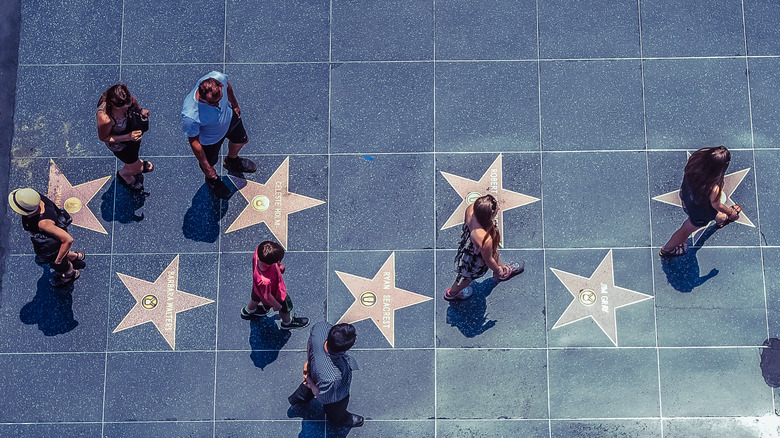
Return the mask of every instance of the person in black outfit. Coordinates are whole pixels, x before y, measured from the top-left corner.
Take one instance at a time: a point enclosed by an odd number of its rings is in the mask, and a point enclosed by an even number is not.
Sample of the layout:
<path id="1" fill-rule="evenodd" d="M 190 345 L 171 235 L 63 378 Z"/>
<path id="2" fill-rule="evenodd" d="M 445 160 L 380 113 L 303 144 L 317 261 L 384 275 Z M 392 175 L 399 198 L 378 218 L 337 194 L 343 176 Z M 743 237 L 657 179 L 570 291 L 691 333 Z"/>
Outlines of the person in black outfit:
<path id="1" fill-rule="evenodd" d="M 725 173 L 729 165 L 731 157 L 727 148 L 723 146 L 702 148 L 693 153 L 686 164 L 680 195 L 682 206 L 688 218 L 659 251 L 659 255 L 663 258 L 677 257 L 686 254 L 688 249 L 687 240 L 690 235 L 698 229 L 707 225 L 713 219 L 718 229 L 738 219 L 742 208 L 738 205 L 727 206 L 721 202 Z"/>
<path id="2" fill-rule="evenodd" d="M 323 405 L 327 420 L 339 426 L 352 427 L 361 427 L 365 421 L 363 417 L 347 411 L 352 374 L 352 370 L 358 369 L 356 362 L 346 352 L 354 345 L 356 338 L 354 326 L 344 323 L 333 326 L 326 322 L 320 322 L 312 327 L 307 349 L 307 360 L 303 368 L 303 381 L 295 392 L 287 398 L 291 405 L 306 403 L 316 397 Z"/>
<path id="3" fill-rule="evenodd" d="M 43 265 L 48 264 L 56 273 L 52 280 L 52 286 L 63 286 L 72 282 L 80 277 L 80 272 L 74 266 L 80 269 L 84 267 L 85 254 L 69 251 L 75 239 L 67 231 L 67 226 L 71 221 L 69 214 L 55 205 L 51 200 L 30 188 L 23 188 L 12 191 L 8 198 L 9 204 L 14 211 L 22 215 L 22 225 L 25 230 L 31 233 L 37 263 Z"/>

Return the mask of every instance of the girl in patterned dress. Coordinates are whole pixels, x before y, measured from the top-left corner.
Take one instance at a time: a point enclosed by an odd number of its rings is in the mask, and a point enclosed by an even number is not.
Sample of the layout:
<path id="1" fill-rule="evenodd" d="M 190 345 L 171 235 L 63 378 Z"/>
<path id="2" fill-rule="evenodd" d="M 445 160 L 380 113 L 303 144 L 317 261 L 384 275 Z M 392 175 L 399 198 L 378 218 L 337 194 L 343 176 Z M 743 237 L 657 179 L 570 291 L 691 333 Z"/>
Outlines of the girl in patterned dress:
<path id="1" fill-rule="evenodd" d="M 504 281 L 523 272 L 525 264 L 513 262 L 508 265 L 502 264 L 497 250 L 501 237 L 494 220 L 498 212 L 498 206 L 496 198 L 489 194 L 477 198 L 475 202 L 466 209 L 460 244 L 455 260 L 455 271 L 457 275 L 455 282 L 444 294 L 444 299 L 449 301 L 468 299 L 474 293 L 469 283 L 485 274 L 489 268 L 493 271 L 493 277 L 496 282 Z"/>

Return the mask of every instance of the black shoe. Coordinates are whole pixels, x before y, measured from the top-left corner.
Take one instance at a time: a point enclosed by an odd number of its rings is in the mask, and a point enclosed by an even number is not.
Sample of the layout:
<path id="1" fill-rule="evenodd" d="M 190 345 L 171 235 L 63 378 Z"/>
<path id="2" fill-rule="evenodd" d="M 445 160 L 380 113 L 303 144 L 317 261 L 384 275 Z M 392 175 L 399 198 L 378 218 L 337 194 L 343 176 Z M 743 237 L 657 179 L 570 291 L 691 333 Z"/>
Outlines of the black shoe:
<path id="1" fill-rule="evenodd" d="M 341 424 L 341 426 L 353 428 L 356 427 L 361 427 L 364 423 L 364 417 L 354 414 L 350 414 L 348 419 L 345 423 Z"/>
<path id="2" fill-rule="evenodd" d="M 118 171 L 116 175 L 118 183 L 130 190 L 135 191 L 143 191 L 144 187 L 143 186 L 143 174 L 139 174 L 135 175 L 133 183 L 127 183 Z"/>
<path id="3" fill-rule="evenodd" d="M 254 173 L 257 169 L 256 164 L 252 161 L 246 158 L 239 157 L 233 158 L 226 157 L 223 161 L 223 167 L 230 172 L 235 173 Z"/>
<path id="4" fill-rule="evenodd" d="M 287 330 L 306 327 L 309 323 L 309 319 L 306 317 L 300 317 L 292 316 L 290 323 L 281 322 L 281 328 Z"/>
<path id="5" fill-rule="evenodd" d="M 268 309 L 264 309 L 264 307 L 258 306 L 255 312 L 249 312 L 248 307 L 246 306 L 241 309 L 240 316 L 245 319 L 251 319 L 256 318 L 263 317 L 267 315 L 269 311 Z"/>
<path id="6" fill-rule="evenodd" d="M 218 198 L 223 199 L 228 199 L 231 197 L 232 193 L 225 183 L 219 178 L 210 179 L 206 177 L 205 181 L 211 190 Z"/>

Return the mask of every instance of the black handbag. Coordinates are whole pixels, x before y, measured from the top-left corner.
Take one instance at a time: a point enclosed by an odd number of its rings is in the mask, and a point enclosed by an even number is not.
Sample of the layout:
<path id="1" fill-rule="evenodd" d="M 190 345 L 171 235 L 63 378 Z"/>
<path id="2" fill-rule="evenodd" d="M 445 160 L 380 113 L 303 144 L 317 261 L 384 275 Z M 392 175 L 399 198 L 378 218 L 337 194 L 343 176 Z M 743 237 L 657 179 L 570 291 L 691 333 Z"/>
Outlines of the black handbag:
<path id="1" fill-rule="evenodd" d="M 145 132 L 149 130 L 149 121 L 148 117 L 144 117 L 141 113 L 141 109 L 134 105 L 128 109 L 127 114 L 127 131 L 130 132 L 138 130 Z"/>
<path id="2" fill-rule="evenodd" d="M 32 229 L 30 224 L 26 223 L 25 216 L 22 221 L 23 227 L 31 234 L 30 238 L 34 249 L 36 263 L 41 264 L 51 263 L 55 261 L 61 245 L 61 241 L 57 238 L 46 233 L 36 229 Z M 57 227 L 67 231 L 67 227 L 72 223 L 72 219 L 68 212 L 55 206 L 56 216 L 57 220 L 55 224 Z"/>

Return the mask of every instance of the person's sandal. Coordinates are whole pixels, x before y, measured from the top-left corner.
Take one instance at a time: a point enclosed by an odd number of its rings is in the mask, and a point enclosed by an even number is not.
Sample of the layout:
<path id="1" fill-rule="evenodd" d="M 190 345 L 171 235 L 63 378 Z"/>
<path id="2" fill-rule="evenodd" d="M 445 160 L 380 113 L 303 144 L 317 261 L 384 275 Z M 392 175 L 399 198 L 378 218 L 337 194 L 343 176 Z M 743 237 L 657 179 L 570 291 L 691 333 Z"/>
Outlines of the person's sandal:
<path id="1" fill-rule="evenodd" d="M 143 191 L 144 187 L 143 186 L 143 179 L 142 174 L 135 175 L 133 183 L 127 183 L 118 171 L 116 175 L 118 183 L 130 190 L 135 191 Z"/>
<path id="2" fill-rule="evenodd" d="M 509 275 L 508 273 L 505 277 L 499 277 L 498 280 L 500 282 L 506 281 L 524 272 L 525 261 L 518 262 L 511 262 L 505 265 L 510 269 Z"/>
<path id="3" fill-rule="evenodd" d="M 450 295 L 450 288 L 444 293 L 443 298 L 447 301 L 460 301 L 468 299 L 473 295 L 473 290 L 471 286 L 467 286 L 466 288 L 462 289 L 459 293 L 455 295 Z"/>
<path id="4" fill-rule="evenodd" d="M 154 165 L 150 161 L 142 160 L 141 159 L 142 165 L 142 173 L 149 173 L 153 171 L 154 169 Z"/>
<path id="5" fill-rule="evenodd" d="M 50 280 L 51 286 L 56 287 L 63 287 L 73 282 L 80 277 L 80 270 L 74 270 L 73 274 L 67 277 L 60 274 L 55 274 Z"/>
<path id="6" fill-rule="evenodd" d="M 665 251 L 662 249 L 659 250 L 659 256 L 663 258 L 670 258 L 682 256 L 687 253 L 687 247 L 685 243 L 678 245 L 671 250 Z"/>

